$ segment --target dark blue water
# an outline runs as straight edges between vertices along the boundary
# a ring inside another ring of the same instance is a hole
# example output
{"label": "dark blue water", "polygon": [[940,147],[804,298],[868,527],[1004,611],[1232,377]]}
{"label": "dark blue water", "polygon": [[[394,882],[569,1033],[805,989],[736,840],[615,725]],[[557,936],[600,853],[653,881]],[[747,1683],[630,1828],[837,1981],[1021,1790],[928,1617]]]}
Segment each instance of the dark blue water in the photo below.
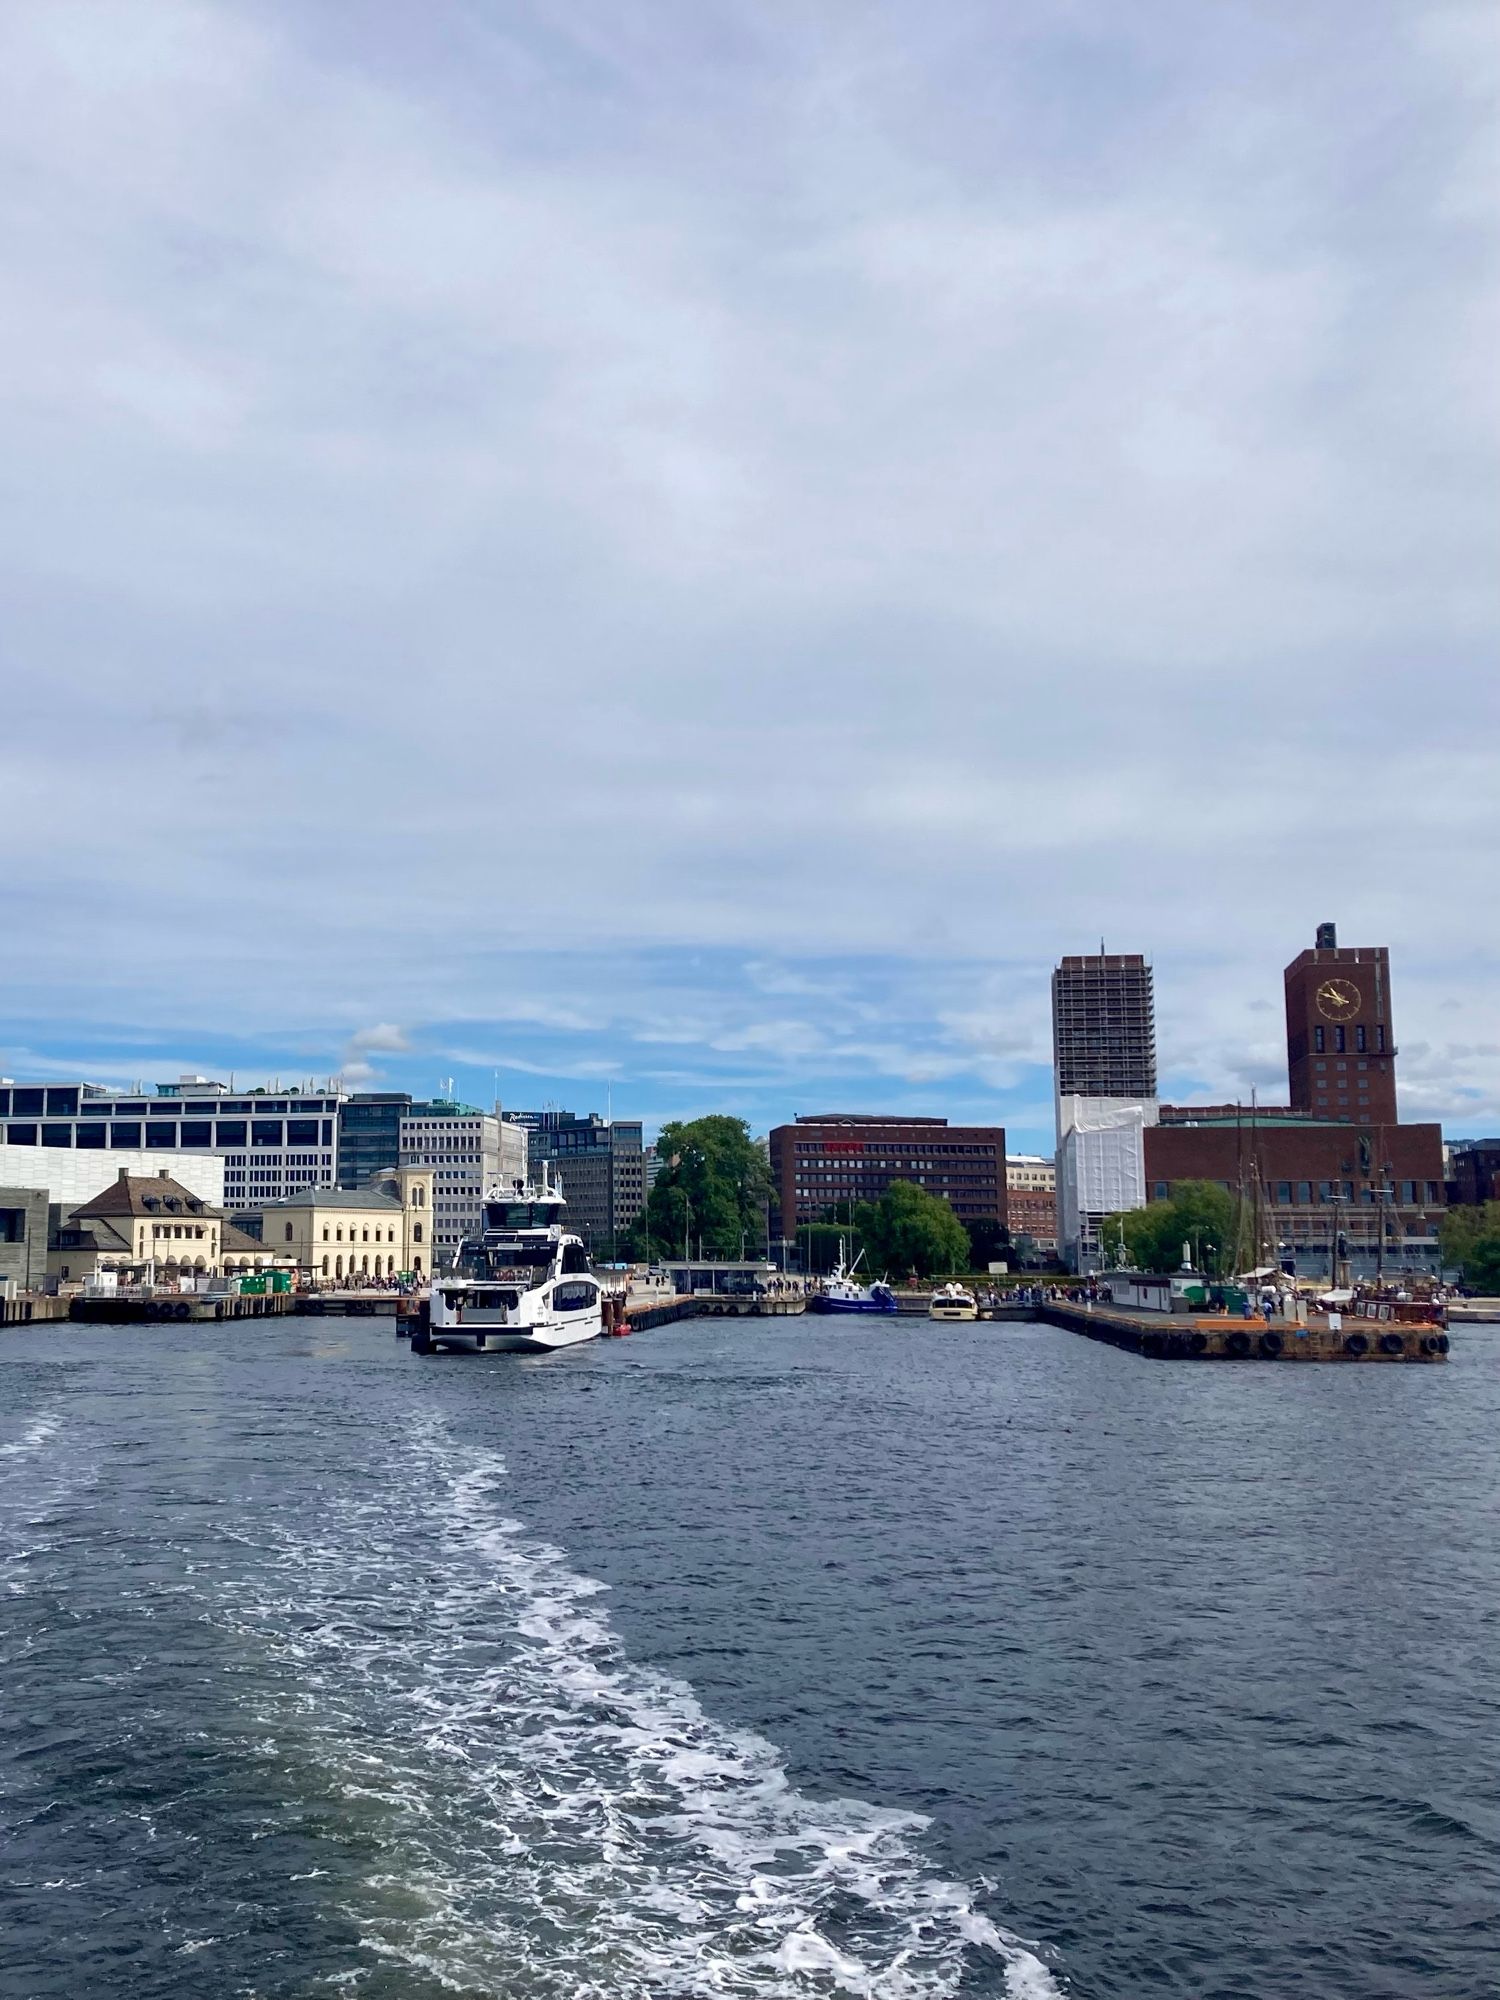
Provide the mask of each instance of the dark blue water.
{"label": "dark blue water", "polygon": [[836,1327],[807,1322],[691,1325],[540,1360],[415,1360],[382,1323],[217,1333],[63,1328],[0,1336],[0,1993],[10,1996],[505,1996],[826,1995],[1191,1996],[1191,2000],[1491,2000],[1500,1977],[1500,1336],[1463,1331],[1448,1368],[1165,1367],[1043,1328]]}

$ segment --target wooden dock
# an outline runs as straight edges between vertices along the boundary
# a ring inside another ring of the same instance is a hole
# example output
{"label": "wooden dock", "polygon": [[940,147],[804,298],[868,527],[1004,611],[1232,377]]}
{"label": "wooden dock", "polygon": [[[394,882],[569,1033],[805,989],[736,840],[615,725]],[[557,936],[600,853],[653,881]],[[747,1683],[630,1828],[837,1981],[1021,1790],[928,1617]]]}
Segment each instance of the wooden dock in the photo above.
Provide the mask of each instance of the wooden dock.
{"label": "wooden dock", "polygon": [[1030,1311],[1048,1323],[1147,1358],[1165,1360],[1428,1363],[1445,1361],[1451,1348],[1447,1332],[1439,1325],[1345,1317],[1340,1328],[1331,1330],[1322,1319],[1308,1323],[1222,1316],[1139,1314],[1118,1308],[1047,1302]]}
{"label": "wooden dock", "polygon": [[144,1297],[120,1296],[73,1297],[63,1301],[69,1320],[103,1324],[200,1324],[287,1317],[295,1310],[295,1294],[193,1294]]}

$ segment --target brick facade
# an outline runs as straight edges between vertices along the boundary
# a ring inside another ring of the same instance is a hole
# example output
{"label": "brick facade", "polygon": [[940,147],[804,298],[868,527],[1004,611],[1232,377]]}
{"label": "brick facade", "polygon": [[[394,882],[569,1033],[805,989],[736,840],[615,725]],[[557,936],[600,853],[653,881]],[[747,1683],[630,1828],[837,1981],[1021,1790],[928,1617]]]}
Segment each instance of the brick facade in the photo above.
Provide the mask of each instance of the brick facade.
{"label": "brick facade", "polygon": [[847,1211],[848,1203],[877,1199],[893,1181],[907,1180],[947,1199],[962,1222],[1008,1221],[1004,1129],[951,1126],[943,1118],[906,1118],[859,1114],[830,1114],[799,1119],[770,1131],[768,1146],[784,1236],[791,1237],[799,1226]]}

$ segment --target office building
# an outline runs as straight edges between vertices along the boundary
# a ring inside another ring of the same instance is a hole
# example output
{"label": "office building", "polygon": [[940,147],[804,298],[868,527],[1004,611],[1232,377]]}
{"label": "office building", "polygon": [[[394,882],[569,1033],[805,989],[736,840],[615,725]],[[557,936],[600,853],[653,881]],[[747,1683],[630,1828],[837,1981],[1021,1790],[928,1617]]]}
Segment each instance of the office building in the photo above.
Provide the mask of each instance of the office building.
{"label": "office building", "polygon": [[770,1131],[768,1149],[783,1238],[792,1239],[801,1225],[850,1214],[850,1204],[877,1200],[894,1181],[909,1181],[947,1200],[962,1222],[1008,1222],[1005,1136],[1003,1128],[952,1126],[942,1117],[835,1113],[803,1116]]}
{"label": "office building", "polygon": [[1096,956],[1064,956],[1051,977],[1056,1096],[1137,1102],[1156,1099],[1157,1091],[1153,971],[1142,955],[1102,953]]}
{"label": "office building", "polygon": [[1500,1137],[1453,1141],[1448,1150],[1447,1181],[1447,1200],[1454,1205],[1480,1205],[1500,1199]]}
{"label": "office building", "polygon": [[1027,1241],[1035,1253],[1048,1258],[1056,1255],[1058,1237],[1055,1160],[1043,1156],[1007,1155],[1006,1172],[1009,1225],[1012,1241],[1019,1247]]}
{"label": "office building", "polygon": [[515,1114],[527,1130],[533,1167],[544,1161],[556,1169],[567,1204],[566,1219],[597,1258],[614,1260],[623,1253],[624,1237],[644,1208],[647,1190],[643,1126],[640,1120],[607,1120],[594,1113],[582,1118],[566,1111],[548,1110]]}
{"label": "office building", "polygon": [[1305,1115],[1379,1128],[1396,1124],[1398,1117],[1395,1078],[1396,1045],[1391,1010],[1389,955],[1386,947],[1339,947],[1334,923],[1318,925],[1316,947],[1302,952],[1285,970],[1284,978],[1291,1109]]}
{"label": "office building", "polygon": [[333,1179],[341,1094],[333,1089],[232,1091],[227,1085],[196,1076],[182,1076],[178,1082],[131,1093],[114,1092],[86,1083],[28,1085],[0,1082],[0,1139],[11,1148],[36,1147],[117,1156],[129,1153],[216,1154],[223,1162],[222,1198],[230,1209]]}
{"label": "office building", "polygon": [[1153,971],[1141,954],[1101,954],[1064,957],[1052,975],[1052,998],[1057,1146],[1055,1162],[1059,1253],[1075,1271],[1094,1269],[1100,1260],[1099,1226],[1107,1214],[1145,1204],[1144,1131],[1155,1123],[1158,1114]]}
{"label": "office building", "polygon": [[338,1126],[335,1185],[352,1190],[366,1185],[376,1173],[398,1168],[400,1157],[401,1120],[411,1112],[413,1101],[410,1092],[355,1092],[342,1105]]}
{"label": "office building", "polygon": [[478,1233],[485,1190],[499,1181],[525,1181],[528,1169],[527,1133],[519,1122],[448,1099],[412,1103],[402,1111],[399,1124],[397,1165],[402,1168],[431,1168],[433,1176],[432,1199],[434,1269],[450,1269],[465,1238]]}

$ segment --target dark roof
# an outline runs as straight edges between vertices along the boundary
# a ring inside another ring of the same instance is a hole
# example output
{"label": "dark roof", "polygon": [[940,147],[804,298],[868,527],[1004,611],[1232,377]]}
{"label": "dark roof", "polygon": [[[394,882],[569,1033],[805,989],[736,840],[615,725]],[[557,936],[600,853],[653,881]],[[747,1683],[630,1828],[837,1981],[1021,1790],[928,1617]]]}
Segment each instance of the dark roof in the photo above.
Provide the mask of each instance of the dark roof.
{"label": "dark roof", "polygon": [[150,1176],[133,1176],[122,1168],[116,1180],[89,1201],[71,1211],[74,1218],[92,1217],[189,1215],[202,1219],[218,1219],[223,1212],[171,1178],[165,1170]]}
{"label": "dark roof", "polygon": [[401,1210],[401,1199],[377,1188],[344,1189],[324,1187],[306,1189],[291,1195],[252,1205],[254,1209],[265,1211],[316,1208],[349,1209],[371,1211]]}
{"label": "dark roof", "polygon": [[225,1221],[221,1228],[220,1241],[221,1253],[231,1252],[242,1253],[250,1252],[267,1253],[269,1247],[231,1222]]}

